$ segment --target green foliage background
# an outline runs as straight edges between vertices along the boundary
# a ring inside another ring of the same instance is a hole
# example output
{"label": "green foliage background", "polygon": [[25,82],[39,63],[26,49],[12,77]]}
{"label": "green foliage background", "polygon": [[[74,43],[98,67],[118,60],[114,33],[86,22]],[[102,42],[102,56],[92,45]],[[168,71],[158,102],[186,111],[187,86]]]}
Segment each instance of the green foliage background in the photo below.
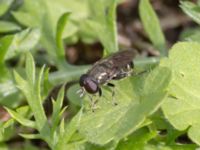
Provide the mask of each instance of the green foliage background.
{"label": "green foliage background", "polygon": [[[31,144],[30,140],[35,139],[39,139],[45,142],[50,149],[59,150],[63,150],[67,149],[72,150],[99,150],[110,149],[125,150],[130,149],[139,150],[143,149],[148,150],[154,149],[179,150],[194,149],[200,146],[200,122],[199,118],[200,110],[200,95],[199,97],[200,80],[199,76],[200,70],[200,50],[199,29],[183,33],[182,40],[168,50],[163,32],[160,26],[159,20],[149,0],[140,0],[139,7],[139,14],[145,31],[153,45],[160,53],[160,57],[152,58],[136,58],[134,61],[136,69],[141,68],[149,70],[144,74],[133,76],[120,81],[113,81],[116,86],[116,98],[118,102],[118,106],[113,106],[111,100],[111,91],[107,87],[103,88],[103,95],[100,99],[98,105],[100,108],[92,112],[89,106],[88,96],[81,100],[76,93],[79,87],[76,83],[65,92],[64,84],[77,79],[91,66],[75,66],[68,63],[65,59],[65,50],[64,45],[76,43],[80,40],[86,43],[92,43],[96,41],[100,41],[104,49],[104,57],[119,50],[117,39],[116,12],[116,7],[122,1],[116,0],[99,0],[94,2],[93,0],[22,0],[0,0],[0,105],[5,108],[12,118],[4,122],[0,122],[0,149],[35,149],[42,149]],[[181,1],[181,9],[196,22],[199,24],[199,15],[200,1],[196,4],[186,1]],[[47,117],[43,105],[48,95],[53,88],[61,84],[63,84],[56,99],[52,99],[52,115]],[[27,140],[18,148],[6,143],[17,135],[22,137]],[[176,139],[180,136],[186,134],[193,143],[177,143]],[[69,105],[73,110],[63,105],[63,101],[66,94],[69,99]],[[41,59],[37,53],[40,49],[44,49],[47,53]],[[8,66],[7,62],[17,58],[17,63],[13,66]],[[62,115],[66,113],[73,113],[73,117],[67,120]],[[58,69],[50,73],[48,67],[53,65]],[[161,129],[167,132],[164,136],[160,134]],[[20,123],[19,130],[16,130],[18,124]]]}

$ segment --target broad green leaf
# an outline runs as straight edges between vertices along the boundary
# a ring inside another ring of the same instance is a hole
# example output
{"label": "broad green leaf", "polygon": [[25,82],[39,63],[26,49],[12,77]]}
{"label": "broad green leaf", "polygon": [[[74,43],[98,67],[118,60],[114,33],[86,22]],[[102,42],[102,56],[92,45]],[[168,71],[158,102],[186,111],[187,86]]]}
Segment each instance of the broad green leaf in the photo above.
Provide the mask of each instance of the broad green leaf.
{"label": "broad green leaf", "polygon": [[21,27],[12,22],[4,21],[0,21],[0,33],[4,33],[18,31],[22,28]]}
{"label": "broad green leaf", "polygon": [[143,24],[145,30],[149,37],[151,41],[154,45],[157,49],[158,48],[161,54],[162,55],[166,55],[166,43],[165,38],[162,31],[158,18],[150,3],[150,0],[140,0],[139,8],[139,12],[141,20]]}
{"label": "broad green leaf", "polygon": [[199,133],[200,127],[200,117],[199,119],[200,111],[200,96],[199,92],[200,88],[200,80],[199,76],[200,72],[200,44],[193,42],[181,42],[172,47],[170,51],[169,57],[161,62],[161,66],[165,66],[171,69],[172,73],[172,82],[169,87],[169,93],[168,91],[169,96],[165,98],[165,100],[162,106],[163,111],[165,115],[168,120],[176,129],[180,130],[184,130],[188,129],[188,134],[191,139],[195,142],[200,145],[200,131]]}
{"label": "broad green leaf", "polygon": [[17,55],[18,55],[23,52],[28,51],[34,48],[38,42],[40,38],[40,30],[38,29],[28,29],[26,30],[25,30],[14,35],[14,40],[13,38],[11,45],[10,43],[9,48],[6,54],[5,58],[6,60],[11,58]]}
{"label": "broad green leaf", "polygon": [[80,124],[79,129],[80,133],[84,135],[87,140],[93,143],[103,145],[113,140],[118,141],[127,136],[142,126],[145,121],[147,117],[157,110],[161,104],[166,94],[166,90],[170,81],[171,77],[170,71],[166,68],[157,68],[148,75],[144,82],[144,77],[133,77],[125,80],[117,81],[115,91],[115,98],[118,103],[117,107],[112,105],[111,98],[111,93],[107,90],[103,90],[103,95],[96,106],[101,108],[97,108],[94,113],[93,111],[92,113],[91,108],[83,114]]}
{"label": "broad green leaf", "polygon": [[15,0],[0,0],[0,16],[4,15],[9,8],[13,2]]}
{"label": "broad green leaf", "polygon": [[23,116],[16,112],[8,108],[6,108],[6,109],[12,117],[13,118],[23,125],[31,128],[36,128],[36,126],[35,122],[27,119],[23,117]]}
{"label": "broad green leaf", "polygon": [[190,17],[197,23],[200,24],[200,14],[199,16],[200,12],[200,6],[197,5],[191,2],[187,1],[181,1],[181,5],[180,6],[185,13]]}

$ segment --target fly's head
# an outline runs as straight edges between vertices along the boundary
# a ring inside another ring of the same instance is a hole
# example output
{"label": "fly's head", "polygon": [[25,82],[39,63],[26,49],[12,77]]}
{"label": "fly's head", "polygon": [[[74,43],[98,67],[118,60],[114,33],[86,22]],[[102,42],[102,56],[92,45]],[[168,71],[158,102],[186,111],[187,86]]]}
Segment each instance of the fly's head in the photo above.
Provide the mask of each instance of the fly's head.
{"label": "fly's head", "polygon": [[78,94],[79,92],[81,97],[84,95],[85,91],[91,94],[94,94],[98,92],[99,90],[98,83],[94,81],[92,77],[86,74],[83,74],[80,78],[79,83],[81,87],[80,92],[79,90]]}

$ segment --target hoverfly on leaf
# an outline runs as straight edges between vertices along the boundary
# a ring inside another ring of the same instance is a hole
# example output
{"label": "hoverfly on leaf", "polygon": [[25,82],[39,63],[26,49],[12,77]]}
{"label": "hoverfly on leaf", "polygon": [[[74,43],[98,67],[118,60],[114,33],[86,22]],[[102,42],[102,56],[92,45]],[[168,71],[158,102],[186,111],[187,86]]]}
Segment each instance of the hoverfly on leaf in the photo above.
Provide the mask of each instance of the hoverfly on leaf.
{"label": "hoverfly on leaf", "polygon": [[[106,85],[111,87],[114,89],[115,85],[109,82],[113,80],[118,80],[129,76],[132,74],[134,65],[132,61],[136,53],[134,50],[124,50],[112,54],[109,56],[102,59],[98,61],[88,70],[86,74],[81,75],[79,82],[81,89],[77,92],[80,93],[81,98],[85,93],[86,92],[90,94],[94,94],[99,93],[99,96],[103,95],[102,94],[101,86]],[[112,96],[114,96],[114,90],[112,92]]]}

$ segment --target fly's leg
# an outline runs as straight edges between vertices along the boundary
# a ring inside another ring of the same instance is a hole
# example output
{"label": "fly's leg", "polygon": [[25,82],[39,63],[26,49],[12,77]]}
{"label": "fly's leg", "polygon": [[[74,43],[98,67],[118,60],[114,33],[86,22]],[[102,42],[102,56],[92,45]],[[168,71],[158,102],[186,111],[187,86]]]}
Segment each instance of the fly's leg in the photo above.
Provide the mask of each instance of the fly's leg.
{"label": "fly's leg", "polygon": [[117,101],[116,103],[115,94],[115,85],[111,83],[107,83],[108,86],[112,88],[112,101],[113,105],[118,105]]}
{"label": "fly's leg", "polygon": [[[95,105],[97,104],[99,99],[97,98],[95,99],[93,98],[97,96],[95,95],[88,95],[91,103],[90,102],[90,106],[93,113],[95,109],[100,108]],[[99,89],[99,96],[100,98],[102,94],[102,90],[100,89]]]}

